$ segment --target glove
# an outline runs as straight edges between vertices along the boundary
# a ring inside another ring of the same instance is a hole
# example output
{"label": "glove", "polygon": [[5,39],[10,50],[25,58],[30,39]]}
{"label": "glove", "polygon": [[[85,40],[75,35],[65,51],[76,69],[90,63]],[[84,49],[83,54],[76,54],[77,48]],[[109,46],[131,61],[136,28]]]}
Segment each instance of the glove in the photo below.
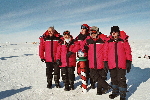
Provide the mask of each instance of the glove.
{"label": "glove", "polygon": [[70,51],[65,55],[68,57],[69,57],[74,53]]}
{"label": "glove", "polygon": [[131,68],[131,62],[133,61],[127,60],[126,61],[126,65],[127,73],[129,73]]}
{"label": "glove", "polygon": [[104,61],[104,69],[107,74],[108,72],[108,61]]}
{"label": "glove", "polygon": [[58,66],[62,65],[62,63],[59,58],[58,60],[57,58],[56,63]]}
{"label": "glove", "polygon": [[45,62],[45,59],[41,59],[42,62]]}
{"label": "glove", "polygon": [[86,44],[84,47],[85,50],[88,50],[89,48]]}

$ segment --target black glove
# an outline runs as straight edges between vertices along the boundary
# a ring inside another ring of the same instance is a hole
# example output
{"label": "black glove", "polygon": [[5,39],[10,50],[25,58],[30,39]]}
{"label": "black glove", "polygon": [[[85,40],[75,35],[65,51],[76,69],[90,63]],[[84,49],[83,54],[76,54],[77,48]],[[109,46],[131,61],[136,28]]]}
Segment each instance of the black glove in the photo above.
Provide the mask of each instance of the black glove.
{"label": "black glove", "polygon": [[84,47],[85,50],[88,50],[89,48],[86,44]]}
{"label": "black glove", "polygon": [[132,61],[128,60],[126,60],[126,65],[127,73],[129,73],[131,68],[131,65]]}
{"label": "black glove", "polygon": [[56,63],[58,66],[62,65],[62,63],[59,58],[58,60],[57,58]]}
{"label": "black glove", "polygon": [[108,72],[108,61],[104,61],[104,69],[107,74]]}
{"label": "black glove", "polygon": [[65,55],[68,57],[69,57],[74,53],[70,51]]}
{"label": "black glove", "polygon": [[41,59],[42,62],[45,62],[45,59]]}

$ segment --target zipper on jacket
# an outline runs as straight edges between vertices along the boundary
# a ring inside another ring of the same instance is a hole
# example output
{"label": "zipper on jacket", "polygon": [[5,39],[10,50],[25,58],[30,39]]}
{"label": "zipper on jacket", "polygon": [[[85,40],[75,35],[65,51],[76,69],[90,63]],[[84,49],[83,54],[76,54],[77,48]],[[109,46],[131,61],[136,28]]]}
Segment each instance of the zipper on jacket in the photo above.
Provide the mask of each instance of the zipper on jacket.
{"label": "zipper on jacket", "polygon": [[96,55],[96,42],[94,42],[94,68],[98,69],[97,68],[97,64]]}
{"label": "zipper on jacket", "polygon": [[[69,56],[68,58],[66,53],[66,59],[67,67],[69,67]],[[69,51],[69,44],[66,44],[67,50],[67,54]]]}
{"label": "zipper on jacket", "polygon": [[117,44],[118,42],[116,40],[115,45],[115,56],[116,68],[118,68],[118,59],[117,48]]}
{"label": "zipper on jacket", "polygon": [[52,62],[54,62],[54,58],[53,49],[53,39],[51,39],[51,54]]}

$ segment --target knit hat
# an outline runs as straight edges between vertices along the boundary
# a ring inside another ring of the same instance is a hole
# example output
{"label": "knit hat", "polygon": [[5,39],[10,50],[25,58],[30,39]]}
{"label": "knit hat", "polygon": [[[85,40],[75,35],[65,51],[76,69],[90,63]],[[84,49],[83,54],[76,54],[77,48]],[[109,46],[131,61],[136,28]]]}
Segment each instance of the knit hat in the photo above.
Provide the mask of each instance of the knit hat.
{"label": "knit hat", "polygon": [[82,24],[81,27],[81,29],[85,29],[89,30],[89,26],[86,24]]}
{"label": "knit hat", "polygon": [[111,33],[116,32],[120,32],[119,27],[118,26],[114,26],[112,27],[111,28]]}
{"label": "knit hat", "polygon": [[90,31],[99,31],[99,28],[95,26],[92,26],[90,29]]}
{"label": "knit hat", "polygon": [[90,34],[95,33],[95,34],[99,34],[99,28],[95,26],[91,26],[93,27],[90,27]]}

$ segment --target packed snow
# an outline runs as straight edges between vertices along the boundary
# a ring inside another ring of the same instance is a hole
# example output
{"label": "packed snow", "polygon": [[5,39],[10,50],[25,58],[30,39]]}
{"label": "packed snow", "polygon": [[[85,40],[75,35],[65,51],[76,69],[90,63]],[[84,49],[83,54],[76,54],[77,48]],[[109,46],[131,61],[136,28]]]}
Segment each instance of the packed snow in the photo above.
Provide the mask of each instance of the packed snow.
{"label": "packed snow", "polygon": [[[53,80],[53,88],[51,89],[46,88],[47,84],[46,77],[46,70],[45,63],[41,62],[39,57],[38,54],[38,48],[39,44],[37,43],[33,44],[33,43],[20,43],[15,44],[7,43],[1,43],[0,46],[0,99],[3,100],[110,100],[109,98],[109,94],[111,94],[111,90],[106,94],[100,95],[96,95],[97,90],[95,89],[90,89],[90,85],[88,85],[87,93],[82,93],[82,90],[80,86],[81,84],[81,80],[80,78],[75,71],[76,76],[75,85],[75,90],[65,91],[64,90],[64,83],[63,85],[62,79],[60,79],[60,83],[62,87],[63,88],[56,88]],[[143,58],[145,54],[150,55],[150,40],[144,40],[142,41],[130,41],[131,49],[132,47],[133,63],[131,71],[131,72],[126,74],[128,87],[127,98],[129,100],[150,100],[150,59]],[[110,85],[110,77],[108,72],[108,77],[107,81]],[[119,100],[119,96],[114,99],[115,100]]]}

